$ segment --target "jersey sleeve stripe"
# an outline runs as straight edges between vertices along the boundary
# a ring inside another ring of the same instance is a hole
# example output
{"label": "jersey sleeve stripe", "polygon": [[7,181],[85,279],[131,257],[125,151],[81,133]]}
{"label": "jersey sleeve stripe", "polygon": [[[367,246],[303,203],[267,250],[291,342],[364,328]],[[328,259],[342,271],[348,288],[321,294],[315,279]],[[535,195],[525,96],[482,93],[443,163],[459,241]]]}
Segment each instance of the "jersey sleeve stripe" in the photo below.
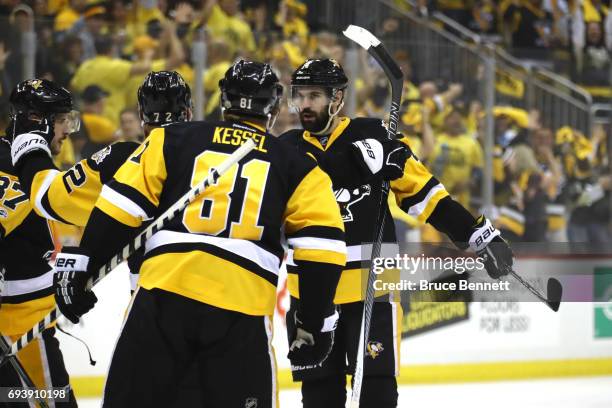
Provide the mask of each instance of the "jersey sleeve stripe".
{"label": "jersey sleeve stripe", "polygon": [[402,210],[403,210],[411,216],[418,218],[418,219],[427,218],[425,211],[428,205],[433,198],[436,197],[437,201],[447,195],[446,191],[442,185],[438,183],[438,184],[431,188],[429,190],[423,199],[417,202],[406,200],[403,201],[401,206]]}
{"label": "jersey sleeve stripe", "polygon": [[100,196],[97,201],[95,207],[97,208],[115,220],[125,225],[133,227],[139,227],[142,223],[142,217],[134,216],[124,210],[102,196]]}
{"label": "jersey sleeve stripe", "polygon": [[405,197],[402,197],[401,207],[405,211],[409,208],[423,201],[431,190],[433,188],[440,183],[436,178],[432,176],[423,186],[416,194]]}
{"label": "jersey sleeve stripe", "polygon": [[319,249],[304,249],[296,248],[293,252],[293,261],[309,261],[313,262],[333,264],[343,266],[345,266],[346,262],[346,253],[342,253],[334,251]]}
{"label": "jersey sleeve stripe", "polygon": [[[363,267],[365,261],[369,264],[371,255],[372,247],[371,243],[364,245],[352,245],[346,247],[346,269]],[[395,257],[399,252],[399,247],[397,243],[381,243],[380,257]],[[289,248],[286,261],[287,265],[295,266],[294,260],[294,248]]]}
{"label": "jersey sleeve stripe", "polygon": [[53,220],[58,221],[58,219],[54,217],[49,213],[45,207],[42,202],[44,197],[46,198],[46,204],[49,205],[47,194],[50,187],[52,183],[55,178],[60,172],[57,170],[49,170],[42,181],[38,189],[34,202],[34,207],[44,218]]}
{"label": "jersey sleeve stripe", "polygon": [[146,196],[141,193],[133,187],[123,183],[113,180],[109,185],[109,187],[122,196],[137,204],[147,215],[147,216],[151,217],[157,213],[157,207],[146,198]]}
{"label": "jersey sleeve stripe", "polygon": [[227,252],[248,260],[256,265],[260,268],[268,271],[278,276],[280,265],[282,260],[271,252],[267,251],[251,242],[247,240],[218,237],[213,236],[170,231],[159,231],[148,240],[145,245],[145,253],[165,245],[182,243],[189,244],[197,244],[201,243],[220,248]]}
{"label": "jersey sleeve stripe", "polygon": [[326,238],[327,239],[338,240],[345,241],[345,235],[343,231],[339,229],[334,227],[318,226],[308,226],[292,233],[293,234],[287,234],[287,238],[310,237]]}
{"label": "jersey sleeve stripe", "polygon": [[40,291],[48,288],[53,285],[53,278],[54,270],[50,270],[39,276],[33,278],[18,280],[6,280],[4,289],[2,292],[2,296],[17,296]]}
{"label": "jersey sleeve stripe", "polygon": [[343,254],[346,254],[346,246],[345,242],[340,240],[336,240],[314,237],[300,237],[296,238],[288,238],[288,244],[292,246],[294,250],[301,249],[310,249],[327,250]]}
{"label": "jersey sleeve stripe", "polygon": [[147,220],[151,218],[147,213],[140,205],[129,198],[118,192],[114,189],[107,185],[104,185],[101,192],[101,196],[105,199],[133,217],[142,219],[143,220]]}
{"label": "jersey sleeve stripe", "polygon": [[45,209],[47,212],[52,218],[53,219],[65,224],[73,224],[62,217],[53,209],[49,199],[49,194],[44,194],[40,202],[41,207]]}

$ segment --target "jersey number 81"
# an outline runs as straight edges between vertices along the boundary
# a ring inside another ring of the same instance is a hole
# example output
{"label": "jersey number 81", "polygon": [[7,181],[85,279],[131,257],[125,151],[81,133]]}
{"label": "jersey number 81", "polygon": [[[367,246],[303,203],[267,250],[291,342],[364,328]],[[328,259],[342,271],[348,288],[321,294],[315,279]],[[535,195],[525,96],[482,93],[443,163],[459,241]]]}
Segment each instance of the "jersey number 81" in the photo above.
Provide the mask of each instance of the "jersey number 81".
{"label": "jersey number 81", "polygon": [[[204,191],[199,198],[190,204],[183,213],[183,224],[190,233],[203,233],[213,235],[218,235],[229,228],[229,237],[237,239],[260,240],[263,233],[264,227],[258,225],[258,221],[270,165],[268,162],[257,159],[253,159],[242,165],[234,164],[223,176],[219,178],[217,184],[211,186]],[[206,151],[196,157],[191,180],[191,187],[195,186],[208,175],[210,168],[219,165],[228,158],[229,154],[211,151]],[[244,196],[242,200],[239,220],[228,222],[232,198],[230,195],[234,190],[238,172],[240,177],[247,180]]]}

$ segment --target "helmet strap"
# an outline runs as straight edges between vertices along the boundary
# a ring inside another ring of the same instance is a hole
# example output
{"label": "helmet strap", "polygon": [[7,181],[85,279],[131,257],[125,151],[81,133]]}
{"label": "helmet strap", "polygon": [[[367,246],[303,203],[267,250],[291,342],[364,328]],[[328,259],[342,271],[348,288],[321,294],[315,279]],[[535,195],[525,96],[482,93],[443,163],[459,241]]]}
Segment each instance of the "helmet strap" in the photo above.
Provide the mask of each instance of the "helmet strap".
{"label": "helmet strap", "polygon": [[344,98],[343,98],[336,111],[332,113],[332,105],[333,101],[331,101],[328,105],[328,115],[329,117],[326,125],[322,130],[315,132],[311,132],[311,134],[316,135],[318,136],[327,134],[328,131],[336,115],[340,112],[344,105]]}

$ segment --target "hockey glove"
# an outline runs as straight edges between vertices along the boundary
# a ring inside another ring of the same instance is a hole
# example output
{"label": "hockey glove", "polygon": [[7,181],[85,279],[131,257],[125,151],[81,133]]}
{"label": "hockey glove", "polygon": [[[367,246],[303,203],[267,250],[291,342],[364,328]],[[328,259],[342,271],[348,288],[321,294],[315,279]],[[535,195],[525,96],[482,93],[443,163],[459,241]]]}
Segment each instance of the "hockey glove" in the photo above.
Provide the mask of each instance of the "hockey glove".
{"label": "hockey glove", "polygon": [[59,309],[65,317],[69,319],[72,323],[77,324],[82,316],[94,307],[98,299],[95,295],[88,287],[88,282],[92,277],[92,273],[88,272],[89,256],[77,247],[64,247],[62,252],[57,255],[55,261],[53,284],[54,284],[55,299]]}
{"label": "hockey glove", "polygon": [[491,278],[497,279],[508,274],[511,270],[513,263],[513,253],[506,241],[501,238],[499,230],[492,226],[489,220],[482,216],[477,221],[474,231],[470,237],[469,242],[470,247],[478,256],[482,258],[487,272]]}
{"label": "hockey glove", "polygon": [[394,180],[403,176],[406,161],[411,155],[410,149],[403,143],[396,139],[383,140],[369,139],[365,139],[352,143],[353,155],[364,172],[372,176],[380,175],[386,180]]}
{"label": "hockey glove", "polygon": [[325,318],[322,325],[320,324],[315,327],[310,327],[299,319],[297,312],[294,315],[296,331],[290,340],[291,343],[288,355],[288,357],[293,367],[308,368],[319,366],[324,362],[331,352],[334,340],[334,331],[336,328],[339,314],[336,310],[334,314]]}
{"label": "hockey glove", "polygon": [[50,145],[54,137],[54,131],[53,118],[44,118],[40,120],[30,119],[24,114],[19,113],[10,123],[7,129],[7,135],[11,141],[11,155],[13,164],[15,167],[22,157],[35,151],[45,152],[51,157]]}

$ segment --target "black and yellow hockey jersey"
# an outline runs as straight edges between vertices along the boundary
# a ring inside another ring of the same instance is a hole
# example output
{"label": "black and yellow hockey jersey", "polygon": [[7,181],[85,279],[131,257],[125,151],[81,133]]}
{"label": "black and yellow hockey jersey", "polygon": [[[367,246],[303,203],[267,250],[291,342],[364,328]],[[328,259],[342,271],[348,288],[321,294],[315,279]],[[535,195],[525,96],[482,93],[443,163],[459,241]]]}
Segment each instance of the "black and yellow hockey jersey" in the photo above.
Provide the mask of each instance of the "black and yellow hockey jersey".
{"label": "black and yellow hockey jersey", "polygon": [[[369,261],[371,252],[371,243],[374,236],[374,229],[380,201],[382,179],[374,178],[364,185],[347,184],[344,176],[342,180],[333,173],[329,171],[336,197],[344,223],[347,248],[347,263],[339,282],[334,301],[337,305],[362,300],[365,293],[365,279],[362,275],[362,266]],[[322,146],[320,139],[303,130],[291,130],[281,135],[281,139],[290,143],[303,153],[310,153],[321,161],[323,156],[337,154],[340,158],[342,153],[349,150],[351,143],[368,138],[383,139],[387,137],[387,130],[382,120],[369,118],[359,118],[351,119],[344,117]],[[428,219],[439,201],[449,194],[416,157],[412,156],[406,162],[403,177],[391,182],[391,188],[395,195],[398,206],[405,212],[422,222]],[[392,215],[388,213],[386,218],[381,249],[381,256],[396,256],[398,249]],[[290,248],[287,264],[289,289],[292,296],[297,297],[299,292],[298,281]],[[347,168],[348,163],[339,161],[336,166]]]}
{"label": "black and yellow hockey jersey", "polygon": [[104,184],[109,181],[117,170],[137,148],[140,144],[133,142],[118,142],[102,149],[88,158],[80,161],[66,171],[57,170],[50,159],[42,158],[33,167],[37,171],[21,171],[20,179],[29,193],[31,202],[36,213],[44,218],[78,226],[85,226]]}
{"label": "black and yellow hockey jersey", "polygon": [[[96,211],[102,211],[107,222],[137,228],[146,220],[155,218],[172,205],[192,187],[204,179],[211,168],[220,164],[247,139],[253,139],[257,146],[244,160],[234,165],[219,180],[146,242],[145,259],[141,267],[139,285],[146,289],[158,288],[218,307],[251,315],[272,315],[275,305],[278,274],[284,254],[281,235],[294,247],[294,260],[344,266],[346,255],[342,220],[333,194],[329,177],[317,166],[315,161],[253,125],[233,122],[192,122],[174,124],[154,130],[118,171],[111,182],[104,186],[81,244],[99,257],[107,243],[98,239]],[[93,259],[96,264],[107,260]]]}
{"label": "black and yellow hockey jersey", "polygon": [[51,311],[55,304],[52,292],[53,272],[48,262],[53,254],[53,240],[47,220],[36,215],[31,206],[26,194],[22,188],[12,164],[9,144],[4,137],[0,137],[0,265],[5,267],[5,283],[2,293],[2,305],[0,309],[0,332],[5,335],[20,335],[24,333]]}

